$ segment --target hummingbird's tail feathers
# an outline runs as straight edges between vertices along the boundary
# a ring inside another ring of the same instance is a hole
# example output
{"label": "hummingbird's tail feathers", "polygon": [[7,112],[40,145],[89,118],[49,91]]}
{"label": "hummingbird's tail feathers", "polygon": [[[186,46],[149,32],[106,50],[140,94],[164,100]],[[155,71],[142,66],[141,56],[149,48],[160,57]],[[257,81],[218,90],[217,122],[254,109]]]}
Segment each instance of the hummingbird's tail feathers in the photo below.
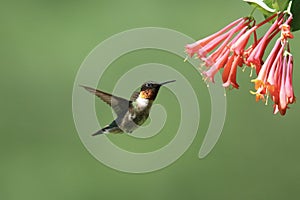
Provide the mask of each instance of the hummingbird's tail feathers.
{"label": "hummingbird's tail feathers", "polygon": [[101,130],[103,129],[100,130],[92,134],[92,136],[94,136],[99,135],[105,133]]}
{"label": "hummingbird's tail feathers", "polygon": [[92,136],[101,135],[99,134],[114,133],[120,133],[124,132],[117,126],[114,126],[114,123],[116,122],[112,122],[112,124],[108,125],[100,130],[93,134],[92,135]]}

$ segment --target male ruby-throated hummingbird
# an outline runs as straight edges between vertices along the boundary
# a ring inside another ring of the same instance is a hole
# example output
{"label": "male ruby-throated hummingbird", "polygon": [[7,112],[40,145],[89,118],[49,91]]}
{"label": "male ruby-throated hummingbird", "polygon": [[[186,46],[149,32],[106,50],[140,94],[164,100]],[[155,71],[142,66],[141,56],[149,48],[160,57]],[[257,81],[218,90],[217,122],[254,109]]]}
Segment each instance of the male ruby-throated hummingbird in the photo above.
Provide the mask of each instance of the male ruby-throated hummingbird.
{"label": "male ruby-throated hummingbird", "polygon": [[113,95],[102,91],[85,86],[81,86],[90,92],[94,94],[111,106],[114,111],[117,115],[117,118],[111,123],[100,130],[93,134],[93,136],[100,134],[107,133],[124,133],[122,132],[130,133],[136,129],[140,126],[146,121],[149,116],[150,109],[156,97],[161,86],[175,81],[176,80],[167,81],[162,83],[158,83],[151,81],[149,81],[143,84],[139,92],[134,92],[129,100],[119,97]]}

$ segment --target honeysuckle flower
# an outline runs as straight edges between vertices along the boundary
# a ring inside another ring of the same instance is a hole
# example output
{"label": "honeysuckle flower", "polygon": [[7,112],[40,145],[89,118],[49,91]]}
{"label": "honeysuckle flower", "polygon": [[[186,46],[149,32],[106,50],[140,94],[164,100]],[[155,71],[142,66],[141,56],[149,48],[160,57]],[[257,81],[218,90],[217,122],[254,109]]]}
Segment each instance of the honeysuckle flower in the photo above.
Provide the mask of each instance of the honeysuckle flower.
{"label": "honeysuckle flower", "polygon": [[292,79],[293,61],[292,54],[288,53],[285,56],[284,54],[281,72],[281,79],[279,83],[279,94],[278,98],[273,107],[274,107],[274,113],[280,112],[281,115],[284,115],[288,107],[289,109],[288,105],[294,103],[296,99],[295,98],[292,85]]}
{"label": "honeysuckle flower", "polygon": [[276,42],[274,47],[262,67],[256,79],[255,79],[251,81],[255,83],[255,88],[257,91],[251,93],[256,94],[256,100],[265,100],[265,96],[271,95],[274,102],[276,103],[278,100],[278,76],[274,75],[279,73],[279,68],[280,62],[282,58],[284,47],[281,43],[281,41],[279,38]]}
{"label": "honeysuckle flower", "polygon": [[269,42],[271,38],[266,37],[259,40],[263,43],[259,43],[255,42],[253,46],[252,44],[251,53],[248,49],[248,54],[247,58],[252,58],[244,60],[244,55],[245,49],[250,38],[252,34],[256,34],[256,30],[263,25],[275,18],[276,14],[257,25],[255,25],[255,20],[251,17],[245,17],[238,19],[216,33],[203,39],[191,44],[186,45],[186,50],[187,54],[191,57],[196,54],[198,58],[202,60],[207,68],[202,74],[207,78],[213,82],[214,82],[214,76],[218,71],[226,66],[226,71],[224,68],[223,77],[224,87],[229,87],[230,85],[236,88],[239,87],[236,81],[237,66],[242,66],[246,62],[253,65],[252,57],[249,56],[253,55],[254,50],[259,52],[264,51],[265,47],[261,48],[254,48],[258,45],[263,46],[264,42]]}
{"label": "honeysuckle flower", "polygon": [[[202,74],[212,81],[214,80],[214,76],[220,69],[224,67],[228,60],[229,55],[233,50],[230,49],[230,45],[234,42],[238,40],[246,31],[249,25],[252,20],[251,18],[245,17],[246,18],[241,18],[233,22],[222,29],[216,33],[208,37],[191,44],[186,45],[186,51],[191,57],[195,54],[203,61],[205,65],[209,69]],[[216,48],[217,48],[213,53],[212,51]],[[237,35],[234,37],[232,36]],[[209,55],[207,54],[212,53]]]}
{"label": "honeysuckle flower", "polygon": [[[200,51],[200,55],[202,55],[202,51],[203,52],[207,53],[208,47],[211,47],[212,44],[216,46],[220,44],[229,34],[228,30],[232,29],[236,25],[245,21],[245,18],[241,18],[231,23],[219,31],[212,35],[198,41],[194,43],[186,45],[186,51],[190,56],[191,58],[194,54],[198,54]],[[226,33],[227,31],[227,34],[224,33]]]}
{"label": "honeysuckle flower", "polygon": [[242,57],[236,54],[234,54],[230,56],[229,60],[226,64],[224,68],[223,75],[222,73],[223,86],[226,87],[230,86],[231,85],[235,88],[239,88],[239,86],[236,81],[236,78],[237,68],[240,64],[242,60]]}
{"label": "honeysuckle flower", "polygon": [[257,91],[251,93],[256,94],[256,100],[265,100],[265,97],[271,96],[274,103],[274,114],[280,112],[281,115],[285,115],[288,105],[295,102],[295,98],[292,85],[293,58],[290,49],[289,44],[287,40],[289,38],[293,38],[293,35],[291,34],[289,25],[286,23],[280,26],[281,32],[281,36],[277,40],[271,52],[262,67],[256,79],[252,80],[255,84],[255,88]]}
{"label": "honeysuckle flower", "polygon": [[[282,15],[280,15],[270,28],[262,38],[257,43],[250,53],[246,61],[247,64],[256,69],[256,73],[258,74],[260,70],[261,66],[263,62],[263,58],[262,60],[265,51],[268,44],[272,39],[278,32],[279,23],[282,17],[279,17]],[[270,17],[266,20],[264,22],[268,21],[272,19],[276,16],[276,14]]]}
{"label": "honeysuckle flower", "polygon": [[[257,78],[251,81],[255,83],[255,92],[250,92],[256,95],[256,101],[262,100],[267,102],[269,95],[274,103],[274,114],[278,112],[284,116],[289,104],[295,103],[295,98],[292,83],[293,59],[290,49],[288,40],[293,38],[290,28],[290,24],[293,19],[289,4],[287,11],[278,12],[270,16],[257,25],[253,17],[244,17],[236,20],[214,34],[194,43],[186,45],[186,52],[191,58],[195,55],[203,62],[203,66],[207,68],[201,72],[204,78],[214,82],[214,77],[217,72],[223,69],[222,75],[223,87],[229,87],[240,88],[235,78],[239,67],[246,65],[256,70]],[[258,39],[256,31],[262,26],[273,20],[272,24],[266,33]],[[280,32],[280,36],[277,40],[272,50],[264,62],[264,54],[268,45]],[[252,44],[248,45],[251,38],[253,38]]]}

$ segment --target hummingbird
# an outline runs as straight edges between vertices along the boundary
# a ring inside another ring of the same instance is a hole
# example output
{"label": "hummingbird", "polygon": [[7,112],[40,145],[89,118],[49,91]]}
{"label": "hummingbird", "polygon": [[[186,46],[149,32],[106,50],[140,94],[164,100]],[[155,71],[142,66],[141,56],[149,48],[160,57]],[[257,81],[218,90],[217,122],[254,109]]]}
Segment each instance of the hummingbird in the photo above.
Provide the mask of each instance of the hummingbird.
{"label": "hummingbird", "polygon": [[94,89],[90,87],[86,86],[81,86],[98,97],[110,106],[111,106],[117,116],[115,120],[108,125],[91,135],[93,136],[105,133],[131,133],[140,126],[148,119],[151,108],[153,103],[157,96],[160,87],[168,83],[175,82],[175,80],[165,81],[166,82],[159,83],[152,81],[145,82],[141,87],[139,92],[137,91],[132,94],[130,100],[125,99],[121,97],[118,97],[100,90]]}

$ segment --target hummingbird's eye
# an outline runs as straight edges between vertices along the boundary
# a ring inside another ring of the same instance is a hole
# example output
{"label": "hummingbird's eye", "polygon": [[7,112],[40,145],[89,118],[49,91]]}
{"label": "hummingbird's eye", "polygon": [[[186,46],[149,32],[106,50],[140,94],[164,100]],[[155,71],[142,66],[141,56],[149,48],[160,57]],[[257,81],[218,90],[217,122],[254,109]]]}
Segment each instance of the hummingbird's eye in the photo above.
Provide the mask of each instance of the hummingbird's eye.
{"label": "hummingbird's eye", "polygon": [[146,83],[146,85],[144,86],[148,87],[152,87],[152,83]]}

